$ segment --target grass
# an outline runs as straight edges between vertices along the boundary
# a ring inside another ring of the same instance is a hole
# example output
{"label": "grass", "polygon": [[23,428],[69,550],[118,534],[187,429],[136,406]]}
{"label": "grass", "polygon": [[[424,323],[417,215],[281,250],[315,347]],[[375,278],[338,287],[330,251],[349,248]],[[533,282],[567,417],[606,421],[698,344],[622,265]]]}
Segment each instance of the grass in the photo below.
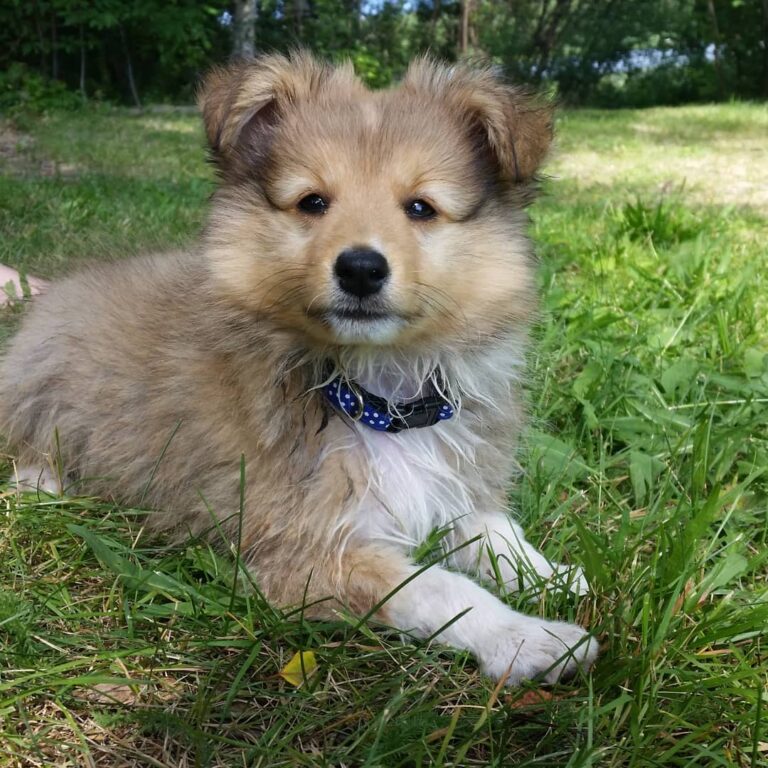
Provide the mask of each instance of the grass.
{"label": "grass", "polygon": [[[532,421],[521,460],[526,472],[511,498],[530,537],[554,558],[582,562],[594,592],[582,600],[547,592],[537,607],[509,597],[513,605],[551,617],[575,618],[601,635],[603,652],[592,675],[566,686],[495,691],[467,656],[349,623],[313,624],[265,605],[232,561],[201,541],[174,548],[141,535],[142,513],[91,499],[56,499],[0,492],[0,766],[729,766],[754,767],[768,764],[766,632],[768,628],[768,288],[764,250],[768,229],[764,200],[768,155],[754,152],[768,124],[765,106],[737,105],[567,114],[560,119],[560,150],[533,221],[541,259],[542,315],[531,360]],[[187,115],[139,115],[107,111],[53,116],[18,129],[0,181],[0,261],[50,277],[80,259],[181,244],[194,237],[211,183],[195,118]],[[278,673],[298,650],[313,650],[318,668],[301,687],[294,686]],[[19,315],[18,307],[1,317],[6,334]]]}
{"label": "grass", "polygon": [[175,247],[189,241],[202,224],[204,203],[213,188],[213,172],[204,162],[202,129],[190,114],[167,113],[138,115],[106,109],[56,114],[15,127],[5,124],[0,136],[0,164],[5,154],[4,173],[0,177],[0,261],[45,277],[53,277],[73,267],[73,261],[92,258],[117,257],[154,247]]}

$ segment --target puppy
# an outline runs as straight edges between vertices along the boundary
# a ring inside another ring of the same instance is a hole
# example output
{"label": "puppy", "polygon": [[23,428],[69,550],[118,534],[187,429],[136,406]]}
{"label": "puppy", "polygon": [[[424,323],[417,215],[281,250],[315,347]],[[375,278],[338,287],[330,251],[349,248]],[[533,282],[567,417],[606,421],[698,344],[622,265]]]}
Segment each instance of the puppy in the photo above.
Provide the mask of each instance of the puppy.
{"label": "puppy", "polygon": [[[551,112],[486,70],[416,61],[398,88],[370,93],[347,66],[329,67],[300,52],[289,57],[269,56],[216,69],[205,79],[199,98],[212,158],[220,177],[200,246],[190,252],[151,256],[92,269],[55,285],[36,303],[5,357],[0,374],[0,427],[18,456],[18,482],[52,487],[77,479],[77,488],[157,510],[150,518],[153,527],[197,534],[215,528],[241,543],[242,556],[268,598],[282,606],[308,601],[315,616],[346,610],[474,653],[487,675],[513,683],[536,676],[550,682],[593,663],[598,644],[579,626],[519,614],[458,570],[483,578],[497,569],[510,588],[521,589],[526,571],[547,579],[558,569],[532,547],[507,513],[507,487],[523,418],[520,392],[527,328],[535,305],[534,264],[524,209],[535,192],[535,174],[551,142]],[[420,572],[408,554],[436,528],[449,529],[445,562]],[[245,459],[244,505],[240,520],[241,456]]]}

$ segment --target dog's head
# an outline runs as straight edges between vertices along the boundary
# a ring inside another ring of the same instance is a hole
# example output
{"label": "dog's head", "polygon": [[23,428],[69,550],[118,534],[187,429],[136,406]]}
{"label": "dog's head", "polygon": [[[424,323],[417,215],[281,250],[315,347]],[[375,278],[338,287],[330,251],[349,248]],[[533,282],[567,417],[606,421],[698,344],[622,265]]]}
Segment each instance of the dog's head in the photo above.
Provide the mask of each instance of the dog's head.
{"label": "dog's head", "polygon": [[533,292],[530,248],[524,234],[524,207],[532,195],[535,174],[551,142],[551,109],[497,78],[491,70],[437,64],[425,58],[414,62],[399,87],[374,93],[364,88],[349,66],[331,67],[304,54],[269,56],[213,70],[203,83],[199,98],[212,155],[223,181],[215,196],[205,242],[214,276],[230,300],[317,345],[384,345],[404,348],[439,339],[452,343],[472,343],[524,320],[530,314]]}

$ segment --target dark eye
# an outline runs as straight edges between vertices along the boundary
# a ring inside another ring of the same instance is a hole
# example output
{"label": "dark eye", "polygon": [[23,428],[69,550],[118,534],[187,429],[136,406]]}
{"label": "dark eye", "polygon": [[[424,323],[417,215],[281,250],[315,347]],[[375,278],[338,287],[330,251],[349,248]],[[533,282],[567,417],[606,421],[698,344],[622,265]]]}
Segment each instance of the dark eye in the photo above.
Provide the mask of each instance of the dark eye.
{"label": "dark eye", "polygon": [[298,208],[302,211],[306,213],[315,215],[324,214],[328,208],[328,203],[324,198],[317,194],[310,194],[302,198],[298,203]]}
{"label": "dark eye", "polygon": [[405,211],[408,216],[413,219],[426,220],[434,218],[437,214],[435,210],[430,204],[425,201],[420,199],[416,199],[408,203],[405,207]]}

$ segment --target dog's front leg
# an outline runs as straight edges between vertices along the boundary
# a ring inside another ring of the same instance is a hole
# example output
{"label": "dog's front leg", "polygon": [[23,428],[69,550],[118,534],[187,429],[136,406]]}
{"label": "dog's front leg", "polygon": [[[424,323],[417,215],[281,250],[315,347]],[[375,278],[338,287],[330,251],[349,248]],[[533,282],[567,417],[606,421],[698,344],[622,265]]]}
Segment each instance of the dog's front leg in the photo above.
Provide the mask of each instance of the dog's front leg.
{"label": "dog's front leg", "polygon": [[523,529],[504,512],[490,513],[479,513],[473,516],[461,526],[460,540],[467,541],[479,537],[477,542],[458,550],[455,556],[455,563],[464,570],[492,578],[499,574],[506,587],[513,592],[519,592],[525,589],[541,589],[543,580],[556,588],[560,586],[582,595],[589,593],[589,585],[579,567],[551,562],[526,540]]}
{"label": "dog's front leg", "polygon": [[465,576],[434,566],[416,575],[419,569],[399,550],[381,545],[367,544],[346,552],[339,599],[358,613],[367,614],[381,601],[386,600],[374,615],[377,619],[420,638],[434,638],[453,647],[470,651],[479,661],[484,672],[495,679],[506,678],[511,685],[523,679],[539,678],[551,682],[590,666],[597,655],[597,641],[578,625],[541,619],[513,611],[484,589]]}

